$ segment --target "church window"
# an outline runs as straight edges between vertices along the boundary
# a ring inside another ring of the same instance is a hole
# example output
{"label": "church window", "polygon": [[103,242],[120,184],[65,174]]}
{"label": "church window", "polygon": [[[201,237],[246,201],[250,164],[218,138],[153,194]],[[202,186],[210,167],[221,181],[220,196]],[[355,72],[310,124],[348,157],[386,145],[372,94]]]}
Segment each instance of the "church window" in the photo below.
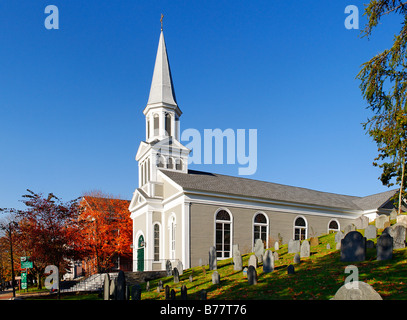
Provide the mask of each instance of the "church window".
{"label": "church window", "polygon": [[167,136],[171,136],[172,135],[171,132],[172,132],[171,128],[171,124],[172,118],[170,114],[166,113],[165,116],[165,131]]}
{"label": "church window", "polygon": [[156,223],[154,226],[154,261],[159,261],[160,251],[159,253],[160,245],[160,228],[159,224]]}
{"label": "church window", "polygon": [[306,219],[300,216],[295,219],[294,228],[294,240],[305,240],[307,237],[307,224]]}
{"label": "church window", "polygon": [[167,168],[170,169],[174,169],[174,160],[171,156],[170,158],[168,158]]}
{"label": "church window", "polygon": [[337,220],[336,219],[332,219],[332,221],[331,219],[328,225],[328,233],[334,233],[339,231],[339,224]]}
{"label": "church window", "polygon": [[254,218],[253,227],[253,245],[257,239],[261,239],[263,242],[266,248],[268,247],[268,226],[267,217],[262,213],[257,213]]}
{"label": "church window", "polygon": [[178,170],[182,171],[183,169],[183,163],[181,159],[176,159],[176,170]]}
{"label": "church window", "polygon": [[153,119],[153,126],[154,136],[158,136],[159,134],[159,116],[158,114],[154,114]]}
{"label": "church window", "polygon": [[159,155],[157,155],[157,167],[162,168],[166,167],[165,166],[165,160],[163,156]]}
{"label": "church window", "polygon": [[150,137],[150,120],[148,117],[147,122],[147,141]]}
{"label": "church window", "polygon": [[232,241],[231,237],[232,233],[231,227],[232,229],[231,215],[228,211],[220,209],[216,214],[215,219],[215,245],[217,253],[217,258],[222,259],[231,257],[231,245]]}

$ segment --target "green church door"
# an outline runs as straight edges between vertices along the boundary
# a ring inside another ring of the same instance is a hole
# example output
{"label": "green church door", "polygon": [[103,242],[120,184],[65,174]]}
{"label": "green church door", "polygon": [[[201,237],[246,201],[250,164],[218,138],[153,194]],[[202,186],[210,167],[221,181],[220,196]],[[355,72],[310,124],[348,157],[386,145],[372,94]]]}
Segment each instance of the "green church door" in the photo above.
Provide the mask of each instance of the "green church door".
{"label": "green church door", "polygon": [[141,235],[138,240],[137,260],[137,271],[144,271],[144,237]]}

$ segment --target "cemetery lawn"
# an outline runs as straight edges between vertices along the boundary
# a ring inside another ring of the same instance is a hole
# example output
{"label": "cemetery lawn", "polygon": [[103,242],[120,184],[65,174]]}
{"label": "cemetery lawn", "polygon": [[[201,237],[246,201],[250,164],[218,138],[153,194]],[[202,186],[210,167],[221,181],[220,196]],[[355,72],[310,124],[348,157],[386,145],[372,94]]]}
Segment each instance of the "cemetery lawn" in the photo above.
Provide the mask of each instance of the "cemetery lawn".
{"label": "cemetery lawn", "polygon": [[[307,300],[326,300],[332,298],[336,292],[344,283],[345,279],[350,275],[344,273],[345,267],[352,264],[358,267],[359,275],[359,280],[369,284],[386,300],[392,299],[401,300],[407,300],[407,274],[406,270],[407,256],[407,248],[394,250],[392,260],[376,261],[376,249],[367,249],[365,262],[340,262],[340,250],[326,249],[327,242],[331,248],[335,248],[334,234],[319,236],[320,245],[311,247],[311,256],[307,258],[302,258],[300,263],[295,265],[295,274],[287,275],[287,266],[293,263],[294,253],[287,254],[287,245],[282,245],[278,251],[279,260],[275,262],[275,268],[273,273],[263,274],[261,265],[256,269],[258,277],[257,285],[249,285],[242,272],[233,270],[232,258],[218,262],[218,271],[221,281],[219,285],[212,285],[212,272],[205,265],[206,276],[201,266],[185,270],[178,284],[173,284],[173,276],[162,278],[163,288],[167,285],[176,291],[177,299],[180,299],[181,286],[185,284],[188,290],[188,300],[198,300],[200,290],[206,289],[208,299],[225,300],[245,300],[249,299],[262,300],[272,299]],[[141,283],[142,293],[142,299],[157,300],[165,299],[164,291],[157,293],[156,289],[159,279],[150,281],[150,292],[145,291],[145,283]],[[248,265],[249,256],[254,253],[243,255],[243,267]],[[189,277],[192,273],[194,282],[189,282]]]}

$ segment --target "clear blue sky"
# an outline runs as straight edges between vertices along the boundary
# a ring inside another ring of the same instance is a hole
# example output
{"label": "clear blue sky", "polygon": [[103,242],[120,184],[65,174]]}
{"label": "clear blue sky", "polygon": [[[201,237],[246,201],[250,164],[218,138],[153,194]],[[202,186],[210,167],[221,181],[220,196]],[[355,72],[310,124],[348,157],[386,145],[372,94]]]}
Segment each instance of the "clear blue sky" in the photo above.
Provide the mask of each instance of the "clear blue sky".
{"label": "clear blue sky", "polygon": [[[1,0],[0,8],[0,207],[20,207],[19,201],[27,188],[45,194],[52,192],[67,201],[79,196],[85,191],[97,189],[129,199],[137,186],[138,176],[137,164],[134,158],[139,144],[145,137],[143,110],[147,102],[160,31],[160,13],[164,13],[164,31],[178,103],[182,111],[181,129],[254,128],[258,130],[258,169],[252,178],[325,191],[362,196],[387,190],[377,179],[381,171],[371,165],[377,151],[376,146],[364,132],[361,124],[369,115],[355,79],[362,63],[389,46],[400,23],[393,17],[387,18],[370,40],[360,38],[359,30],[347,30],[344,25],[346,6],[352,4],[359,7],[361,28],[366,21],[362,15],[365,1],[320,0],[299,1],[269,0],[235,1],[207,0],[203,1],[65,0]],[[59,30],[48,30],[44,27],[45,7],[52,4],[59,8]],[[193,169],[236,175],[240,164],[232,165],[194,165]]]}

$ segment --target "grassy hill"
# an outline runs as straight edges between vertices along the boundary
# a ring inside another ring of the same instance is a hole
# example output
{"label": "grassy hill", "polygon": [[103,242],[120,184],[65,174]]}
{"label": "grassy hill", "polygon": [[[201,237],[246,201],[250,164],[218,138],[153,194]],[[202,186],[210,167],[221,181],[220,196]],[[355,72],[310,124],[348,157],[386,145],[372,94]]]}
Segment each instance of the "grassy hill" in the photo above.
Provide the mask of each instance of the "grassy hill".
{"label": "grassy hill", "polygon": [[[185,270],[178,283],[174,285],[172,277],[161,278],[164,287],[168,285],[175,290],[179,300],[181,287],[184,283],[188,289],[188,299],[199,299],[199,292],[204,288],[207,292],[207,298],[224,300],[235,299],[239,300],[254,299],[277,299],[324,300],[332,298],[336,292],[344,283],[345,279],[349,274],[344,273],[345,267],[352,264],[358,267],[359,273],[359,280],[370,284],[385,299],[394,299],[401,300],[407,299],[407,274],[406,270],[407,256],[407,249],[393,250],[393,259],[388,261],[376,261],[376,249],[367,249],[366,261],[350,263],[340,261],[340,250],[326,249],[326,244],[330,243],[330,248],[335,248],[334,234],[319,237],[320,244],[311,248],[311,257],[303,258],[300,263],[295,265],[295,274],[287,276],[287,266],[293,263],[294,253],[287,254],[287,245],[282,245],[278,251],[279,260],[275,262],[275,269],[272,273],[264,274],[260,265],[257,269],[258,285],[248,285],[247,278],[243,278],[243,273],[233,270],[232,258],[218,262],[218,270],[221,280],[220,285],[212,285],[212,271],[205,265],[205,274],[202,267],[197,267]],[[156,289],[159,279],[150,281],[150,292],[145,291],[145,283],[142,284],[142,299],[162,300],[166,297],[164,292],[157,293]],[[250,254],[243,255],[243,265],[247,266]],[[189,277],[192,273],[194,282],[189,282]]]}

